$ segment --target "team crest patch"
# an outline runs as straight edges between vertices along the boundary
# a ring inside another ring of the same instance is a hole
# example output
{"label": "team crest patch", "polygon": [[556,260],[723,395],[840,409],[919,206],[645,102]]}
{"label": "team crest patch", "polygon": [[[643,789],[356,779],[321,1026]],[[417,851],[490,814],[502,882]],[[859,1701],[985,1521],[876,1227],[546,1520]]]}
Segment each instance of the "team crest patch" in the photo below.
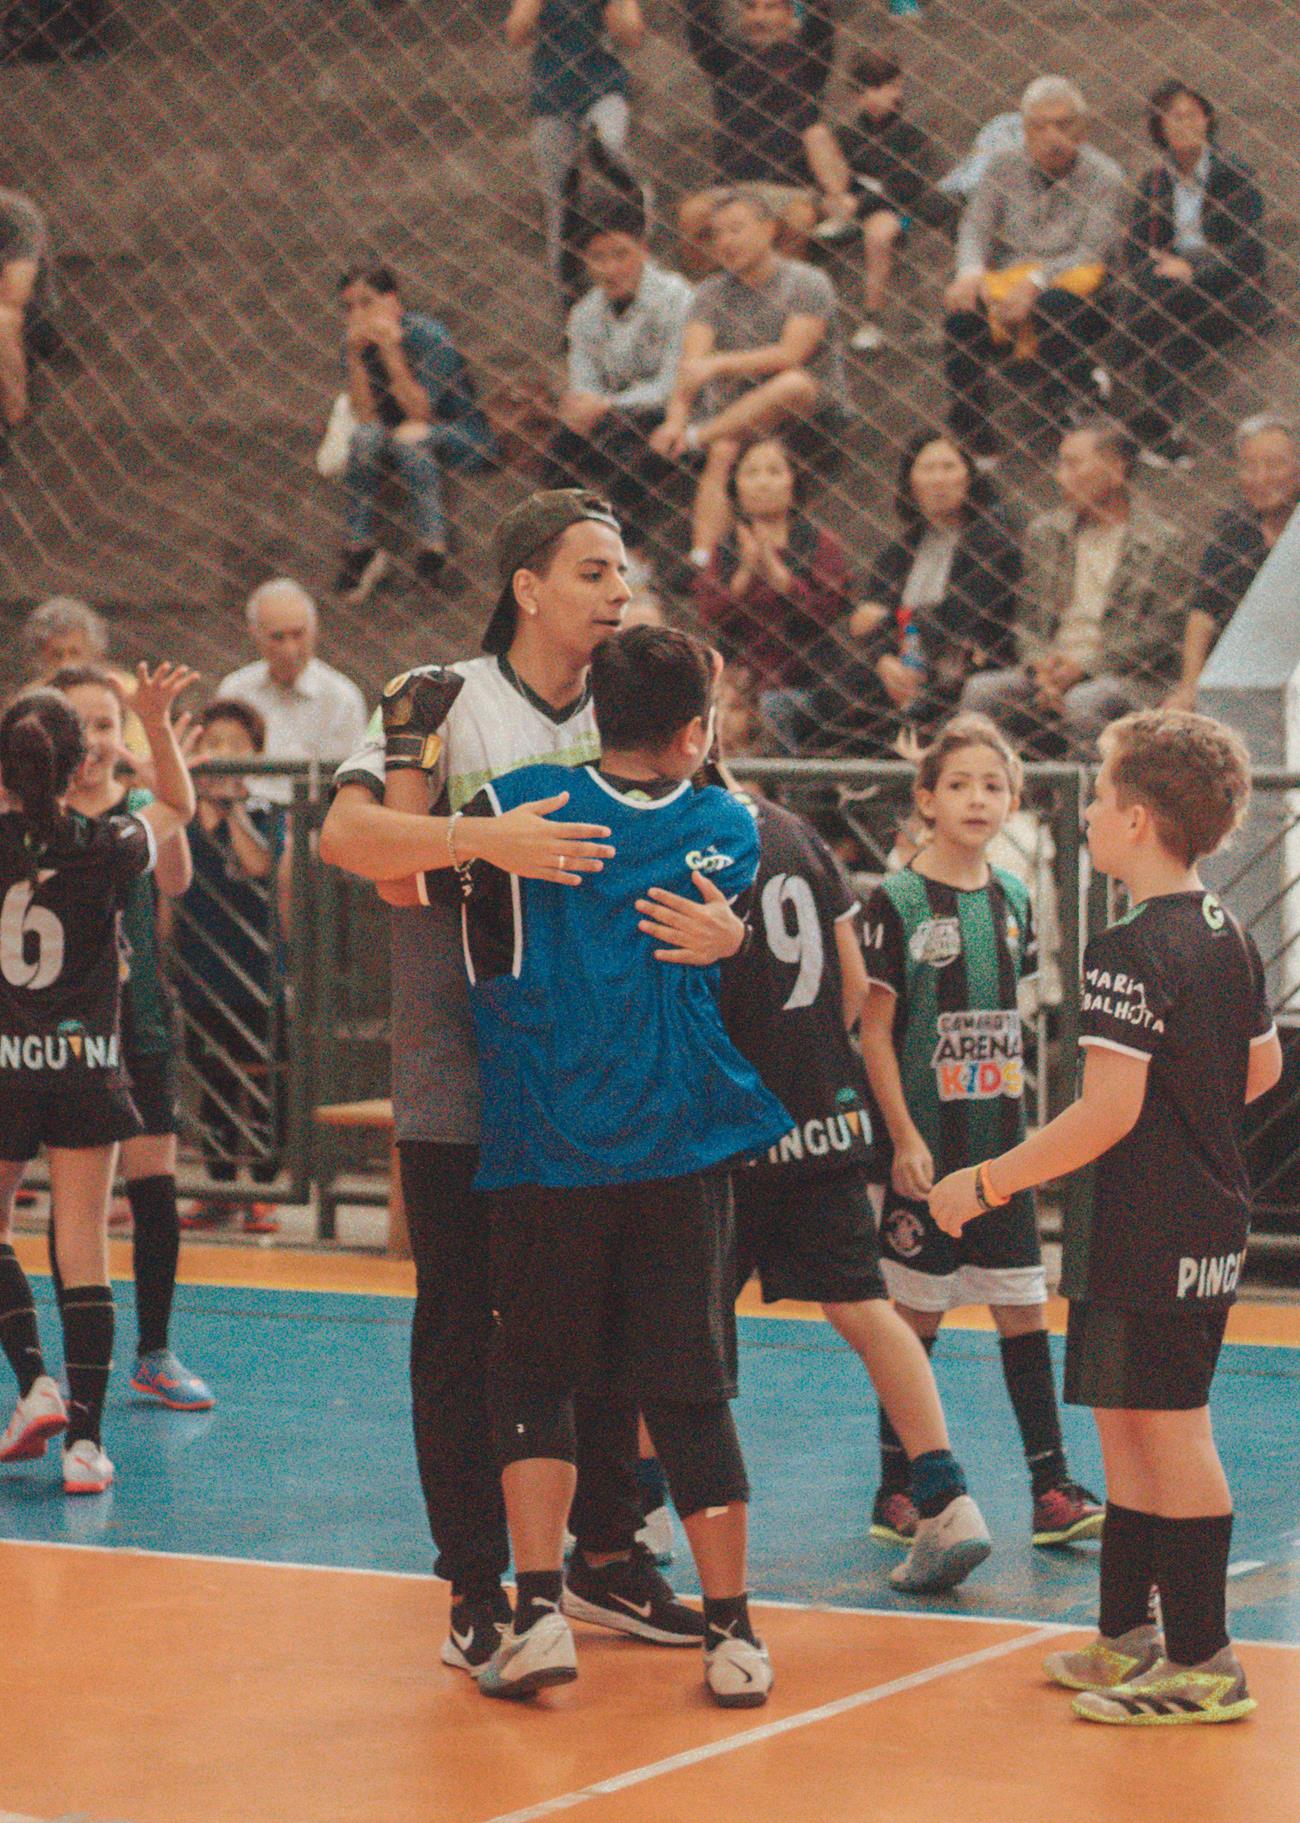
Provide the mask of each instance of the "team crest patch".
{"label": "team crest patch", "polygon": [[1013,912],[1008,912],[1005,927],[1006,941],[1009,949],[1015,951],[1020,939],[1021,929],[1018,921]]}
{"label": "team crest patch", "polygon": [[734,857],[727,856],[711,844],[707,850],[692,850],[685,855],[685,863],[690,870],[706,874],[715,873],[726,869],[734,864]]}
{"label": "team crest patch", "polygon": [[1205,923],[1212,932],[1217,933],[1225,927],[1226,915],[1222,906],[1213,894],[1206,894],[1202,902],[1202,913]]}
{"label": "team crest patch", "polygon": [[906,1208],[896,1207],[886,1212],[883,1224],[885,1237],[892,1251],[902,1258],[913,1258],[922,1251],[925,1235],[924,1227],[916,1213]]}
{"label": "team crest patch", "polygon": [[948,966],[961,952],[962,947],[959,922],[956,918],[925,919],[916,929],[909,942],[909,952],[913,960],[939,969]]}

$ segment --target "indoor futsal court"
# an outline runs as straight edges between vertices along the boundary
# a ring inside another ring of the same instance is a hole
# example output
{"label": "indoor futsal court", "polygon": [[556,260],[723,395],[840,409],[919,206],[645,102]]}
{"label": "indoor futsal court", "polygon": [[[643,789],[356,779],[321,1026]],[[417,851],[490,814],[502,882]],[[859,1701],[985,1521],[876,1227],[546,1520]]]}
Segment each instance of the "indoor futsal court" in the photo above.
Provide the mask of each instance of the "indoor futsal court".
{"label": "indoor futsal court", "polygon": [[[1004,1823],[1008,1820],[1281,1823],[1297,1816],[1296,1740],[1300,1737],[1300,1309],[1247,1302],[1235,1308],[1213,1398],[1221,1449],[1238,1501],[1228,1612],[1260,1709],[1239,1726],[1135,1733],[1071,1722],[1067,1696],[1041,1679],[1038,1661],[1061,1632],[1092,1627],[1096,1548],[1030,1552],[1025,1478],[991,1335],[973,1326],[946,1329],[935,1361],[953,1432],[996,1540],[994,1556],[952,1597],[903,1600],[884,1581],[894,1553],[865,1539],[875,1448],[875,1404],[859,1365],[825,1324],[793,1305],[743,1317],[740,1422],[754,1487],[752,1584],[778,1675],[772,1702],[760,1712],[721,1712],[704,1698],[697,1658],[579,1626],[580,1681],[521,1707],[491,1703],[437,1658],[446,1629],[446,1588],[432,1579],[410,1441],[405,1361],[411,1268],[387,1261],[190,1244],[178,1304],[178,1331],[219,1394],[215,1413],[186,1417],[132,1404],[118,1375],[105,1423],[120,1477],[110,1497],[67,1502],[52,1461],[9,1466],[0,1478],[3,1710],[0,1823],[527,1823],[575,1811],[591,1823]],[[1067,1444],[1079,1476],[1097,1486],[1101,1471],[1086,1413],[1066,1407]],[[43,1240],[19,1243],[28,1270],[42,1268]],[[680,1532],[675,1586],[694,1589]]]}

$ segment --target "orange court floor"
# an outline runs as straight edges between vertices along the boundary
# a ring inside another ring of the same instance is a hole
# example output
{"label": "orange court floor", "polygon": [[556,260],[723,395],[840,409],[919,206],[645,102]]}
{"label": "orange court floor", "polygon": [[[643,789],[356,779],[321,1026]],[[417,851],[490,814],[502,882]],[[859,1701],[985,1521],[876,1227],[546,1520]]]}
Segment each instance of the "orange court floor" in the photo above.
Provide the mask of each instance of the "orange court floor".
{"label": "orange court floor", "polygon": [[[764,1601],[756,1611],[778,1673],[772,1701],[760,1711],[721,1713],[703,1695],[698,1657],[579,1627],[580,1680],[523,1706],[491,1702],[437,1656],[447,1628],[446,1587],[426,1574],[250,1558],[247,1548],[191,1555],[167,1534],[168,1475],[151,1484],[149,1500],[164,1503],[160,1548],[138,1549],[107,1520],[20,1538],[2,1521],[44,1498],[36,1478],[0,1490],[0,1656],[0,1823],[530,1823],[576,1811],[583,1823],[998,1823],[1021,1816],[1052,1823],[1287,1823],[1300,1816],[1300,1649],[1285,1637],[1239,1645],[1260,1709],[1248,1722],[1216,1728],[1111,1729],[1072,1720],[1067,1696],[1042,1678],[1042,1655],[1077,1628],[1021,1616]],[[284,1293],[410,1295],[409,1267],[367,1258],[190,1244],[183,1259],[188,1284]],[[1232,1327],[1242,1349],[1288,1350],[1300,1345],[1300,1309],[1241,1304]],[[197,1427],[173,1446],[172,1467],[205,1444]],[[20,1249],[39,1270],[38,1249],[26,1239]],[[403,1456],[392,1475],[413,1473]]]}

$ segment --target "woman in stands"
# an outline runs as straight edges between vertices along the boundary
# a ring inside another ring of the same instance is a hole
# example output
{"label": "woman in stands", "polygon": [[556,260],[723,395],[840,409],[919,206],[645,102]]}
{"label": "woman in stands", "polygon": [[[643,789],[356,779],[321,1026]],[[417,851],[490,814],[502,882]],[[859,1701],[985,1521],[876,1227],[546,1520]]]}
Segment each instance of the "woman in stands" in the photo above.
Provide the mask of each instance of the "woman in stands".
{"label": "woman in stands", "polygon": [[[62,1480],[68,1494],[101,1494],[111,1485],[114,1467],[100,1444],[100,1423],[111,1362],[114,1316],[107,1257],[107,1209],[118,1142],[141,1131],[120,1058],[120,913],[132,882],[152,867],[159,843],[183,828],[194,812],[194,791],[171,724],[170,707],[196,674],[162,663],[152,674],[141,665],[134,707],[149,740],[157,800],[133,815],[119,813],[91,819],[69,808],[66,799],[87,751],[80,717],[65,697],[47,689],[24,693],[0,717],[0,769],[8,806],[0,816],[0,1340],[19,1381],[19,1403],[0,1441],[0,1462],[43,1456],[49,1437],[66,1430]],[[67,1405],[45,1370],[30,1288],[11,1244],[13,1198],[26,1165],[43,1143],[47,1147],[63,1292],[62,1316],[69,1395]]]}
{"label": "woman in stands", "polygon": [[[865,599],[813,660],[824,680],[812,699],[810,745],[822,751],[894,752],[903,729],[923,744],[955,709],[965,681],[974,671],[1015,662],[1015,621],[1022,556],[1016,539],[985,478],[951,433],[922,430],[913,437],[901,458],[895,502],[900,533],[879,552],[867,579]],[[846,664],[845,642],[855,655]]]}
{"label": "woman in stands", "polygon": [[[121,1169],[133,1220],[133,1266],[137,1321],[137,1348],[131,1389],[173,1410],[208,1411],[215,1402],[206,1384],[179,1361],[169,1346],[170,1318],[178,1263],[180,1232],[176,1192],[177,1092],[174,1014],[158,964],[155,918],[158,891],[174,899],[189,889],[193,871],[187,835],[182,829],[160,844],[153,878],[132,881],[122,912],[130,975],[123,989],[122,1016],[123,1061],[144,1130],[122,1142]],[[93,819],[122,811],[135,815],[154,801],[152,793],[117,776],[124,749],[123,702],[115,677],[100,666],[78,665],[61,667],[49,682],[71,702],[82,722],[88,752],[68,795],[68,808]],[[59,1275],[53,1223],[49,1239],[57,1284]]]}
{"label": "woman in stands", "polygon": [[770,435],[752,442],[736,463],[729,485],[736,517],[734,530],[716,548],[709,564],[694,580],[694,598],[698,613],[728,657],[743,662],[755,680],[765,716],[772,695],[777,716],[788,692],[810,689],[818,679],[807,663],[809,653],[831,625],[848,613],[851,599],[848,558],[840,540],[801,511],[801,476],[783,439]]}

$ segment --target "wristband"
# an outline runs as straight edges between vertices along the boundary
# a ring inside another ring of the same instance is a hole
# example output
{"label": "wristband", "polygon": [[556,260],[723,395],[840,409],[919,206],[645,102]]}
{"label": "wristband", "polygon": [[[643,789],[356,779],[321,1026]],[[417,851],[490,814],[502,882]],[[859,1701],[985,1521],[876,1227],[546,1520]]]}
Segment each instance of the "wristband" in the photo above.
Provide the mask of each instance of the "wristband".
{"label": "wristband", "polygon": [[977,1169],[975,1177],[975,1194],[982,1213],[987,1213],[1007,1205],[1011,1200],[1010,1196],[998,1196],[993,1190],[988,1177],[988,1161],[984,1161]]}

